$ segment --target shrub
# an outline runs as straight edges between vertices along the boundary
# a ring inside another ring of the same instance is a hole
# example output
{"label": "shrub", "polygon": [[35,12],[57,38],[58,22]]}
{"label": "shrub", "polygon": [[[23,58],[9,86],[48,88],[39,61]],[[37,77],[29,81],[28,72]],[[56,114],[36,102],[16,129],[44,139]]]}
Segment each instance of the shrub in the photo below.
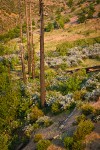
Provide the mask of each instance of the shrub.
{"label": "shrub", "polygon": [[57,114],[62,110],[60,110],[60,106],[59,102],[56,102],[52,104],[51,109],[52,113]]}
{"label": "shrub", "polygon": [[86,90],[81,90],[79,91],[75,91],[73,97],[75,101],[80,100],[82,100],[83,96],[86,94]]}
{"label": "shrub", "polygon": [[72,150],[84,150],[84,145],[83,147],[82,141],[79,140],[79,141],[74,142],[72,146]]}
{"label": "shrub", "polygon": [[68,6],[71,7],[73,6],[73,0],[69,0],[67,3]]}
{"label": "shrub", "polygon": [[34,142],[38,142],[42,139],[42,135],[40,134],[35,134],[34,138]]}
{"label": "shrub", "polygon": [[88,104],[84,104],[81,108],[82,109],[82,113],[85,115],[88,115],[93,113],[94,112],[94,108],[90,105]]}
{"label": "shrub", "polygon": [[100,0],[96,0],[96,3],[99,4],[100,4]]}
{"label": "shrub", "polygon": [[34,131],[35,130],[39,128],[39,124],[38,123],[34,123],[33,126]]}
{"label": "shrub", "polygon": [[52,143],[48,140],[40,140],[37,145],[37,150],[47,150],[47,149],[51,144]]}
{"label": "shrub", "polygon": [[70,18],[65,16],[64,19],[64,23],[68,23],[70,20]]}
{"label": "shrub", "polygon": [[41,111],[43,110],[41,110],[36,106],[32,108],[30,115],[30,120],[34,122],[35,121],[40,117],[44,115],[45,114]]}
{"label": "shrub", "polygon": [[49,118],[51,117],[45,116],[41,117],[35,122],[37,123],[42,126],[42,125],[46,127],[50,126],[52,124],[52,120]]}
{"label": "shrub", "polygon": [[85,120],[87,121],[82,121],[80,122],[76,131],[74,134],[74,141],[76,141],[83,140],[87,134],[91,133],[91,132],[94,128],[94,124],[89,120]]}
{"label": "shrub", "polygon": [[71,137],[66,137],[64,140],[64,146],[69,150],[72,148],[73,140],[73,138]]}
{"label": "shrub", "polygon": [[89,19],[93,18],[93,15],[95,11],[94,6],[92,3],[89,5],[89,9],[87,18]]}
{"label": "shrub", "polygon": [[78,14],[78,23],[84,23],[86,21],[86,17],[84,12],[82,12]]}
{"label": "shrub", "polygon": [[82,121],[85,121],[86,120],[86,116],[83,114],[79,116],[76,118],[76,120],[78,124]]}
{"label": "shrub", "polygon": [[58,20],[58,24],[59,28],[63,28],[64,30],[64,23],[65,23],[63,18],[61,18]]}
{"label": "shrub", "polygon": [[52,31],[54,28],[54,27],[53,23],[51,23],[49,22],[45,28],[45,31],[48,32]]}

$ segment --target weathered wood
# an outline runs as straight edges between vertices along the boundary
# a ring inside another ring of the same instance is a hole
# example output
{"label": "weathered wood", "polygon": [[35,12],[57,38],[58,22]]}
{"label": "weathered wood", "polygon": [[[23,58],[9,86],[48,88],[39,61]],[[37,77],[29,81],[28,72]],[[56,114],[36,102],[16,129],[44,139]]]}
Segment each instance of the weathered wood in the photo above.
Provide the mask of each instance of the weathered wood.
{"label": "weathered wood", "polygon": [[44,66],[44,13],[43,15],[44,9],[44,5],[43,0],[39,0],[40,10],[40,26],[41,24],[40,31],[40,92],[41,106],[44,107],[45,105],[45,98],[46,92],[45,85],[45,81]]}
{"label": "weathered wood", "polygon": [[19,11],[20,25],[20,45],[21,55],[21,59],[22,69],[23,79],[24,83],[26,83],[26,79],[25,66],[24,56],[24,52],[23,39],[23,35],[22,22],[23,24],[22,20],[23,16],[21,8],[22,8],[22,2],[24,1],[19,0]]}
{"label": "weathered wood", "polygon": [[86,71],[86,73],[93,72],[100,71],[100,65],[97,66],[96,64],[96,66],[88,67],[77,68],[68,70],[66,70],[66,73],[71,73],[76,72],[80,70],[85,69]]}

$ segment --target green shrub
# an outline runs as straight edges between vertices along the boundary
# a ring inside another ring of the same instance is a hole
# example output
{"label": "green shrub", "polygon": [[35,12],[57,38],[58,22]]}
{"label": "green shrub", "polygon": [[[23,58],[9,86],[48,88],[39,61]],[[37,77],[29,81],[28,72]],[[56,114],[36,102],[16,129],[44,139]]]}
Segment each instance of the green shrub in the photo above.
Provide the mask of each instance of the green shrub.
{"label": "green shrub", "polygon": [[96,3],[99,4],[100,4],[100,0],[96,0]]}
{"label": "green shrub", "polygon": [[75,101],[80,100],[82,100],[83,96],[86,94],[86,90],[82,90],[78,91],[75,91],[73,95],[73,97]]}
{"label": "green shrub", "polygon": [[92,3],[89,5],[88,15],[87,18],[89,19],[93,18],[93,15],[95,11],[94,6]]}
{"label": "green shrub", "polygon": [[34,142],[40,142],[38,141],[42,140],[42,135],[40,134],[35,134],[34,138]]}
{"label": "green shrub", "polygon": [[41,110],[36,106],[32,108],[30,115],[30,120],[34,122],[35,121],[40,117],[44,115],[45,114],[41,111],[43,110]]}
{"label": "green shrub", "polygon": [[81,140],[74,142],[72,146],[72,150],[84,150],[84,147]]}
{"label": "green shrub", "polygon": [[48,148],[51,144],[52,143],[48,140],[40,140],[37,145],[37,150],[47,150]]}
{"label": "green shrub", "polygon": [[54,27],[53,23],[51,23],[49,22],[45,28],[44,30],[47,32],[49,32],[53,30],[54,28]]}
{"label": "green shrub", "polygon": [[73,0],[69,0],[67,3],[68,6],[71,7],[73,6]]}
{"label": "green shrub", "polygon": [[65,16],[64,19],[64,23],[68,23],[70,20],[70,18]]}
{"label": "green shrub", "polygon": [[93,113],[94,112],[94,108],[92,106],[88,104],[84,104],[81,108],[82,109],[82,113],[85,115],[89,115]]}
{"label": "green shrub", "polygon": [[34,131],[35,130],[39,128],[39,124],[38,123],[34,123],[33,126]]}
{"label": "green shrub", "polygon": [[92,45],[96,43],[100,43],[100,37],[96,37],[94,38],[82,39],[70,42],[67,41],[57,45],[56,47],[56,51],[60,54],[59,55],[63,56],[67,55],[68,51],[68,49],[73,48],[71,47],[82,46],[82,47]]}
{"label": "green shrub", "polygon": [[52,104],[51,109],[52,113],[56,114],[60,113],[60,106],[59,102],[56,102]]}
{"label": "green shrub", "polygon": [[76,120],[78,124],[82,121],[85,121],[86,120],[86,116],[83,114],[79,116],[76,118]]}
{"label": "green shrub", "polygon": [[65,29],[64,28],[64,23],[65,23],[63,18],[61,18],[57,21],[58,23],[59,28]]}
{"label": "green shrub", "polygon": [[74,141],[76,141],[83,140],[87,134],[91,133],[94,128],[94,124],[89,120],[85,120],[87,121],[82,121],[80,122],[76,131],[74,134]]}
{"label": "green shrub", "polygon": [[86,17],[84,12],[82,12],[78,14],[78,23],[84,23],[86,21]]}
{"label": "green shrub", "polygon": [[69,150],[72,148],[73,140],[73,138],[71,137],[66,137],[64,140],[64,146]]}

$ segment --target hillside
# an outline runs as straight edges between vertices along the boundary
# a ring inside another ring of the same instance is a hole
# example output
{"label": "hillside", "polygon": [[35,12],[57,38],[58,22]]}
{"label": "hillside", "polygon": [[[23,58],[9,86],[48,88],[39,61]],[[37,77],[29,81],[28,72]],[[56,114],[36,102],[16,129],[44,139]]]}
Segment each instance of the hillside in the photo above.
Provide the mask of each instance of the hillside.
{"label": "hillside", "polygon": [[[32,0],[32,23],[30,18],[28,18],[29,26],[28,31],[27,28],[25,14],[25,4],[23,0],[22,11],[22,20],[20,20],[18,12],[19,12],[19,0],[0,0],[0,150],[75,150],[100,150],[100,0],[44,0],[44,41],[42,37],[42,42],[44,42],[44,56],[43,51],[40,46],[40,40],[42,36],[40,21],[38,0]],[[42,103],[41,92],[44,97],[44,106]],[[44,73],[45,85],[41,78]],[[22,36],[19,35],[22,28]],[[43,65],[40,60],[44,61],[44,68]],[[29,64],[31,68],[29,72]],[[43,90],[43,93],[40,91]]]}
{"label": "hillside", "polygon": [[[61,14],[61,16],[63,16],[70,19],[71,23],[73,23],[77,21],[77,16],[84,8],[88,10],[85,11],[88,11],[89,5],[92,4],[93,4],[94,10],[93,16],[97,18],[100,11],[100,5],[98,0],[91,1],[87,0],[73,0],[72,3],[70,2],[71,0],[68,1],[64,0],[53,0],[47,1],[49,0],[44,0],[45,12],[45,24],[47,24],[47,22],[51,22],[55,21],[56,17]],[[19,4],[18,0],[11,0],[9,1],[5,0],[1,0],[0,3],[0,33],[2,33],[6,32],[10,29],[14,27],[19,24],[18,18]],[[38,2],[39,1],[35,0],[33,2],[33,19],[35,22],[36,28],[38,27],[39,17],[39,11]],[[24,7],[24,0],[23,2],[23,9]],[[25,14],[25,8],[24,10],[24,16]],[[23,19],[25,22],[25,17]]]}

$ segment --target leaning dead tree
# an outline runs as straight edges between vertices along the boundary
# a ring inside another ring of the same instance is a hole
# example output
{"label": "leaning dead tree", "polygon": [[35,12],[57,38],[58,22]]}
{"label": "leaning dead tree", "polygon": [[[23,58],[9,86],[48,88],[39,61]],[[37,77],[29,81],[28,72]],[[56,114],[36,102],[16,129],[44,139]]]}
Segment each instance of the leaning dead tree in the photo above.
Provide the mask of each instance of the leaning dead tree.
{"label": "leaning dead tree", "polygon": [[45,99],[46,93],[45,84],[45,80],[44,65],[44,5],[43,0],[39,0],[40,12],[40,92],[41,106],[44,107],[45,105]]}
{"label": "leaning dead tree", "polygon": [[20,26],[20,45],[21,55],[21,59],[22,69],[23,79],[24,83],[26,83],[26,79],[25,66],[24,53],[23,39],[23,31],[22,27],[23,23],[23,14],[22,9],[24,0],[23,2],[23,0],[19,0],[19,12]]}
{"label": "leaning dead tree", "polygon": [[35,68],[34,53],[33,40],[33,36],[32,21],[32,1],[30,0],[25,0],[26,10],[26,17],[27,31],[27,42],[28,56],[28,73],[31,78],[31,73],[32,75],[33,80],[35,76]]}

